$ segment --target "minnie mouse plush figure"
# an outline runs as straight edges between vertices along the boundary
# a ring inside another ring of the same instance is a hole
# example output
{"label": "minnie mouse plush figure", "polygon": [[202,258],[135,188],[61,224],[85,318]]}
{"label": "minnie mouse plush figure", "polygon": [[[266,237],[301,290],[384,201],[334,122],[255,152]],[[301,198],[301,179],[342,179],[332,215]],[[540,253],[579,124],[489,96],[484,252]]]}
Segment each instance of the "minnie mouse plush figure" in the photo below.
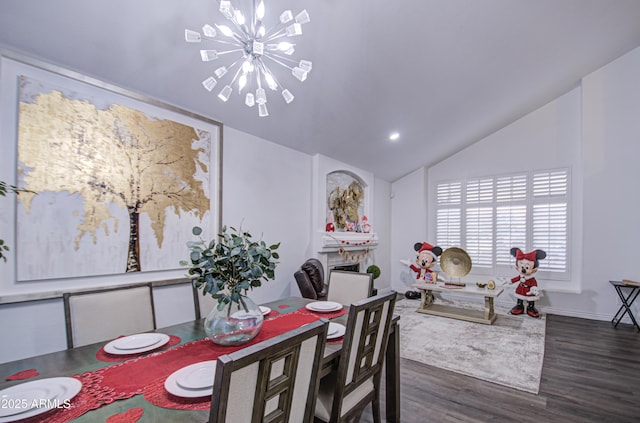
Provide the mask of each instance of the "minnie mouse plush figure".
{"label": "minnie mouse plush figure", "polygon": [[518,248],[512,248],[510,252],[516,259],[515,266],[520,275],[511,279],[511,283],[518,283],[515,292],[515,296],[517,299],[517,304],[511,309],[510,314],[517,315],[523,314],[525,310],[523,302],[527,300],[527,307],[526,311],[527,315],[535,318],[539,318],[539,313],[535,306],[535,300],[538,300],[539,291],[536,279],[532,276],[538,270],[539,260],[546,258],[546,252],[542,250],[535,250],[528,253],[524,253]]}
{"label": "minnie mouse plush figure", "polygon": [[413,246],[417,253],[415,264],[410,264],[409,266],[416,274],[416,279],[423,282],[432,283],[436,283],[437,274],[432,269],[436,263],[437,257],[442,254],[442,249],[437,246],[433,246],[425,242],[421,243],[417,243]]}

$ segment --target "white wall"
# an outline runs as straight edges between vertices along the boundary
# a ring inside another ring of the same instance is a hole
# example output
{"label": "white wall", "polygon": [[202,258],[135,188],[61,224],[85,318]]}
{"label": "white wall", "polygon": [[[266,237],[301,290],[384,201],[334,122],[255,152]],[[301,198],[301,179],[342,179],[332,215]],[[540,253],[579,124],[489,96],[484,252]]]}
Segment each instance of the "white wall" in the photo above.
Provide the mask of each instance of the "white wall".
{"label": "white wall", "polygon": [[[580,289],[580,268],[582,205],[581,146],[580,142],[581,122],[581,88],[575,89],[447,159],[429,168],[429,214],[435,217],[429,220],[429,234],[435,238],[436,185],[440,182],[456,179],[525,171],[566,167],[570,169],[572,201],[570,211],[570,217],[573,224],[569,240],[573,252],[571,260],[573,270],[569,281],[554,281],[546,280],[539,274],[535,275],[540,287],[547,292],[551,290],[578,293]],[[466,281],[487,280],[487,275],[476,276],[473,272],[467,276]],[[514,277],[515,268],[512,272],[492,276]],[[543,306],[548,297],[544,296],[538,305]]]}
{"label": "white wall", "polygon": [[[440,180],[543,168],[570,167],[572,188],[571,240],[573,251],[571,258],[572,272],[570,281],[538,280],[545,291],[543,299],[538,304],[544,312],[609,321],[621,304],[609,280],[631,279],[640,281],[640,271],[637,266],[640,248],[637,238],[640,231],[638,182],[640,178],[640,103],[640,49],[636,49],[585,77],[577,88],[449,158],[428,169],[428,180],[414,173],[393,183],[392,218],[392,263],[398,255],[398,242],[409,244],[410,234],[419,233],[419,213],[410,214],[409,210],[420,210],[422,200],[417,192],[422,182],[429,199],[429,225],[426,238],[435,237],[434,202],[435,196],[434,187]],[[401,279],[402,267],[392,269],[392,278]],[[510,301],[509,297],[501,296],[497,303]],[[640,304],[635,304],[634,313],[639,314]],[[475,276],[471,273],[465,280],[473,281]]]}
{"label": "white wall", "polygon": [[380,241],[373,254],[373,262],[381,269],[381,274],[379,278],[374,281],[375,288],[379,289],[390,288],[392,283],[391,272],[392,267],[390,259],[391,245],[389,241],[392,233],[391,218],[391,205],[390,201],[391,191],[391,183],[375,177],[375,183],[374,202],[373,207],[376,219],[375,222],[375,230]]}
{"label": "white wall", "polygon": [[310,243],[311,189],[311,156],[278,145],[233,129],[225,127],[223,151],[223,224],[237,228],[241,225],[255,237],[263,236],[268,245],[281,242],[279,252],[281,259],[276,271],[276,280],[264,283],[262,287],[251,292],[250,296],[259,303],[276,299],[299,293],[293,274],[307,257],[307,250]]}
{"label": "white wall", "polygon": [[[640,191],[637,184],[640,179],[640,59],[640,47],[586,77],[583,81],[583,120],[582,124],[584,176],[584,227],[582,295],[577,297],[558,296],[558,301],[567,301],[574,308],[589,312],[603,319],[610,319],[619,307],[619,302],[607,280],[627,279],[640,280],[640,244],[638,240],[640,233]],[[640,304],[636,304],[635,315],[640,317]]]}
{"label": "white wall", "polygon": [[415,281],[415,276],[407,266],[400,263],[400,260],[409,260],[413,262],[415,255],[414,244],[418,242],[433,242],[428,238],[427,227],[428,216],[427,211],[427,173],[425,168],[420,168],[410,174],[393,183],[391,187],[391,251],[390,255],[391,265],[391,287],[398,292],[406,292]]}

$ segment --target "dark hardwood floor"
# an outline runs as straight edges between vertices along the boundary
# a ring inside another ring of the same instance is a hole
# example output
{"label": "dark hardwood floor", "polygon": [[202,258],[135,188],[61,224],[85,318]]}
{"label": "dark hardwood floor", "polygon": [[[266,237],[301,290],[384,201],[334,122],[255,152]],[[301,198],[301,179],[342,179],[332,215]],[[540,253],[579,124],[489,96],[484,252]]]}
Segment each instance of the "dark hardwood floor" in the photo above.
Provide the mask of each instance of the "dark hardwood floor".
{"label": "dark hardwood floor", "polygon": [[[632,325],[620,324],[616,329],[608,322],[552,315],[547,315],[545,354],[539,395],[535,395],[451,372],[405,359],[401,360],[401,419],[403,423],[486,422],[547,423],[600,422],[624,423],[640,423],[640,334]],[[372,422],[369,406],[360,422]]]}

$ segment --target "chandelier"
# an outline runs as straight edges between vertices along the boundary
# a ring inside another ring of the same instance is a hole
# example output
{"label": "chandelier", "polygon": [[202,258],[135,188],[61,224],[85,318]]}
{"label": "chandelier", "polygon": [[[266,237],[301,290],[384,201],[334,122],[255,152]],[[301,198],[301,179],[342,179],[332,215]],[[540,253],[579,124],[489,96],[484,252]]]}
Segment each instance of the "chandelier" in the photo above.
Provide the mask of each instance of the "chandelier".
{"label": "chandelier", "polygon": [[210,62],[218,60],[223,56],[229,55],[225,65],[217,67],[210,76],[203,80],[202,84],[207,91],[212,92],[216,86],[222,85],[217,97],[226,103],[236,88],[239,95],[244,95],[244,104],[250,108],[257,104],[259,117],[268,116],[266,87],[273,91],[279,91],[287,105],[293,101],[294,95],[279,81],[268,65],[276,64],[290,70],[292,75],[301,82],[305,81],[312,68],[312,62],[307,60],[296,60],[292,58],[296,45],[289,40],[302,33],[302,25],[310,21],[309,15],[305,9],[294,16],[289,9],[282,12],[277,23],[271,29],[264,25],[265,7],[264,0],[252,0],[252,7],[249,13],[243,12],[230,1],[222,0],[218,11],[227,19],[228,24],[203,25],[201,34],[197,31],[185,29],[185,40],[189,43],[201,43],[203,39],[215,42],[221,47],[217,49],[200,49],[202,62]]}

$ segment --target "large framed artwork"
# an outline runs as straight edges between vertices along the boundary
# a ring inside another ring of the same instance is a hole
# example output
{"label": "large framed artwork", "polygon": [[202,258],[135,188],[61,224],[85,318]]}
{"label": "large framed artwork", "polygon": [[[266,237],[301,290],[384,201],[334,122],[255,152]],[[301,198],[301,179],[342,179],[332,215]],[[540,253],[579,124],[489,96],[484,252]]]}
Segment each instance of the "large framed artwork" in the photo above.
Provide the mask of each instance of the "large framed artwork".
{"label": "large framed artwork", "polygon": [[[187,242],[193,239],[191,227],[200,226],[209,234],[220,230],[221,189],[220,185],[222,125],[212,120],[64,69],[19,56],[2,54],[1,96],[2,150],[11,154],[14,185],[28,191],[17,196],[12,217],[15,223],[15,281],[22,282],[140,272],[179,270],[179,260],[188,258]],[[7,155],[0,164],[7,165]]]}

